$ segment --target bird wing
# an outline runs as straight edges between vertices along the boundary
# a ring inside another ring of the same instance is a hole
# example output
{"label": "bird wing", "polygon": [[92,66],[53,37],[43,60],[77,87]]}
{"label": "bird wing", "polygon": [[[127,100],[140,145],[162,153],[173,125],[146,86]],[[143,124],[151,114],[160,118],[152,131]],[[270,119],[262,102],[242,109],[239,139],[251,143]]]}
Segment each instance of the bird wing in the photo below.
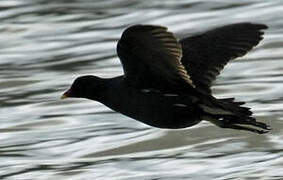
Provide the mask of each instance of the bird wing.
{"label": "bird wing", "polygon": [[136,25],[128,28],[124,31],[117,45],[117,53],[122,63],[125,75],[125,80],[134,87],[141,88],[162,88],[166,86],[168,87],[185,86],[192,88],[194,85],[182,63],[181,65],[182,51],[181,45],[171,32],[167,32],[167,28],[161,26],[145,25]]}
{"label": "bird wing", "polygon": [[225,26],[208,31],[198,35],[182,39],[180,42],[182,46],[183,53],[183,57],[181,61],[196,86],[196,88],[210,94],[211,92],[210,87],[212,83],[220,72],[228,62],[228,61],[233,59],[244,55],[255,46],[263,39],[263,33],[261,30],[269,28],[263,24],[239,23]]}

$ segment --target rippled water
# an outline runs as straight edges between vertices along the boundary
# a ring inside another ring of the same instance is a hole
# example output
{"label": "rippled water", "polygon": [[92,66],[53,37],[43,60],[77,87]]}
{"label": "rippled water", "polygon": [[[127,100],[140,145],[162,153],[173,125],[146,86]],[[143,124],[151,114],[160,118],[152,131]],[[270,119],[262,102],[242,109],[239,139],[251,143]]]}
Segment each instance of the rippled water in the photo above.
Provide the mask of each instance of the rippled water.
{"label": "rippled water", "polygon": [[[219,0],[215,1],[195,0],[172,1],[168,0],[145,1],[131,0],[94,1],[62,0],[55,1],[39,0],[2,0],[0,6],[0,114],[0,179],[70,179],[74,180],[95,179],[225,179],[283,179],[283,125],[282,121],[283,99],[283,13],[283,2],[278,0],[270,1],[259,0],[231,1]],[[268,24],[269,28],[262,43],[253,51],[241,59],[228,65],[215,83],[214,92],[217,97],[237,97],[237,100],[246,101],[255,113],[256,118],[271,125],[273,129],[269,134],[260,135],[240,131],[221,129],[205,122],[185,130],[162,130],[150,127],[114,112],[99,103],[81,99],[59,100],[61,95],[78,75],[94,74],[105,77],[111,77],[122,73],[121,65],[116,56],[116,43],[126,26],[139,23],[164,25],[181,37],[221,25],[244,21],[248,21]]]}

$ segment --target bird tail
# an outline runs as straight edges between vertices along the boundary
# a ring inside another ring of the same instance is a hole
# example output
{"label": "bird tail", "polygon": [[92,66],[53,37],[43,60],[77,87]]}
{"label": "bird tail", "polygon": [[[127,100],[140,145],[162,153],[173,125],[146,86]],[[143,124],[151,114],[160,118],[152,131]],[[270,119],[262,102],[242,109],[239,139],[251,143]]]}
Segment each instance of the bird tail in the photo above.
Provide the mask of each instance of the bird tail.
{"label": "bird tail", "polygon": [[242,107],[241,105],[246,104],[243,102],[236,102],[235,103],[234,98],[228,98],[224,99],[214,99],[216,100],[212,109],[208,106],[204,105],[201,106],[205,114],[203,118],[203,119],[207,120],[220,127],[224,128],[228,128],[249,131],[254,132],[260,134],[268,132],[270,128],[267,124],[260,122],[256,121],[256,120],[253,116],[252,118],[252,113],[248,107]]}

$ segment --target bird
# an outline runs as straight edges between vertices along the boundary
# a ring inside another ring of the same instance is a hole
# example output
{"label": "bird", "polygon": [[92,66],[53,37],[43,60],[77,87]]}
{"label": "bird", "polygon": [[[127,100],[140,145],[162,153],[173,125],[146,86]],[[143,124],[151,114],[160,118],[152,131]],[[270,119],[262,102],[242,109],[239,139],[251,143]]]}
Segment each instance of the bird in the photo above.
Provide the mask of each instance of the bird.
{"label": "bird", "polygon": [[242,105],[246,102],[238,102],[233,98],[217,98],[212,95],[211,87],[217,76],[228,62],[239,57],[243,56],[260,42],[263,38],[264,31],[269,27],[262,23],[240,22],[221,26],[178,40],[173,33],[163,26],[157,25],[139,24],[130,26],[124,30],[119,40],[118,40],[116,49],[123,68],[124,74],[113,78],[104,78],[91,75],[81,76],[76,78],[68,90],[62,95],[61,99],[70,98],[84,98],[100,102],[111,109],[131,118],[154,127],[166,129],[180,129],[193,126],[203,121],[207,121],[221,128],[225,128],[252,132],[260,134],[266,133],[271,130],[270,126],[262,122],[257,121],[252,115],[251,109]]}

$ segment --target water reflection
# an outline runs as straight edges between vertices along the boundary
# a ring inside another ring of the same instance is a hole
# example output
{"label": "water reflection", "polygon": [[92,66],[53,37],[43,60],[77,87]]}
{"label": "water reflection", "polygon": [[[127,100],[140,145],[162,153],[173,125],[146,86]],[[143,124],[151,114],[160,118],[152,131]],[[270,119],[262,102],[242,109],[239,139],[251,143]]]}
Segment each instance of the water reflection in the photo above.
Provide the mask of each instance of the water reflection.
{"label": "water reflection", "polygon": [[[149,1],[91,1],[63,0],[57,1],[35,0],[28,1],[20,0],[3,0],[0,6],[1,33],[0,40],[0,103],[1,107],[0,148],[0,177],[8,179],[113,179],[182,179],[233,179],[241,177],[243,179],[282,179],[282,116],[282,79],[283,62],[282,46],[283,38],[282,9],[283,3],[279,1],[252,0],[232,2],[221,0],[213,2],[203,0],[175,1],[165,0]],[[266,23],[270,27],[259,47],[243,58],[228,65],[219,78],[213,89],[217,97],[236,97],[240,101],[246,101],[260,121],[268,122],[274,129],[268,134],[259,136],[251,133],[220,129],[205,122],[195,127],[177,131],[161,130],[149,127],[112,111],[98,103],[80,99],[76,100],[60,101],[59,97],[77,76],[91,74],[106,77],[116,76],[122,73],[121,66],[116,56],[116,42],[125,28],[132,24],[143,23],[158,24],[167,26],[181,37],[221,25],[241,21],[248,21]]]}

